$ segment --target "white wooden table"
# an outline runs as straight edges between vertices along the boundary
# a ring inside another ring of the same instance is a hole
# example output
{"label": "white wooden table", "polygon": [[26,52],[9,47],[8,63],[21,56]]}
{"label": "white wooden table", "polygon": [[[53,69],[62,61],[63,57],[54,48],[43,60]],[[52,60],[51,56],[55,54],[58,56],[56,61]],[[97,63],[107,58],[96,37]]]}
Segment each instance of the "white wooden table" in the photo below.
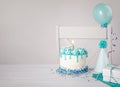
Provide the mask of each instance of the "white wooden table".
{"label": "white wooden table", "polygon": [[[89,73],[83,74],[77,77],[69,76],[62,75],[64,76],[62,76],[56,73],[56,69],[58,68],[58,65],[0,65],[0,87],[110,87],[100,82],[95,80],[95,79],[91,77],[92,73]],[[86,77],[87,75],[87,79]]]}

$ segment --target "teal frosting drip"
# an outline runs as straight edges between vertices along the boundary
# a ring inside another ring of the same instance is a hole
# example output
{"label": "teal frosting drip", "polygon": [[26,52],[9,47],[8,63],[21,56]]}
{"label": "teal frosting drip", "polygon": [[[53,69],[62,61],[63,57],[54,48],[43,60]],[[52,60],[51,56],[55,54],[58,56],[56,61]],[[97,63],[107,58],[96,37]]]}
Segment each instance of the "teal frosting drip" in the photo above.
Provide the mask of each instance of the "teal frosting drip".
{"label": "teal frosting drip", "polygon": [[60,56],[61,58],[64,53],[65,55],[65,48],[62,48],[60,51]]}
{"label": "teal frosting drip", "polygon": [[66,53],[64,59],[66,60]]}
{"label": "teal frosting drip", "polygon": [[70,47],[65,47],[67,48],[62,48],[60,51],[60,56],[65,55],[71,55],[72,54],[72,50],[74,50]]}
{"label": "teal frosting drip", "polygon": [[76,58],[76,62],[78,63],[78,55]]}
{"label": "teal frosting drip", "polygon": [[64,58],[66,61],[66,55],[70,55],[70,60],[71,58],[72,50],[74,50],[70,47],[65,47],[67,48],[62,48],[60,52],[60,56],[61,58],[64,54],[65,57]]}
{"label": "teal frosting drip", "polygon": [[84,56],[88,57],[88,53],[86,49],[84,48],[76,48],[73,53],[73,55],[78,57],[79,56],[82,58]]}
{"label": "teal frosting drip", "polygon": [[66,52],[63,52],[67,55],[71,55],[72,54],[72,50],[74,50],[70,47],[66,47],[64,51]]}
{"label": "teal frosting drip", "polygon": [[70,54],[70,58],[71,60],[71,56]]}
{"label": "teal frosting drip", "polygon": [[72,55],[75,56],[76,56],[76,60],[78,63],[78,57],[80,56],[82,58],[84,56],[88,57],[88,53],[86,49],[84,48],[78,48],[74,49],[71,47],[64,47],[66,48],[62,48],[60,51],[60,56],[61,58],[64,54],[65,58],[66,61],[66,55],[69,55],[70,56],[70,60]]}

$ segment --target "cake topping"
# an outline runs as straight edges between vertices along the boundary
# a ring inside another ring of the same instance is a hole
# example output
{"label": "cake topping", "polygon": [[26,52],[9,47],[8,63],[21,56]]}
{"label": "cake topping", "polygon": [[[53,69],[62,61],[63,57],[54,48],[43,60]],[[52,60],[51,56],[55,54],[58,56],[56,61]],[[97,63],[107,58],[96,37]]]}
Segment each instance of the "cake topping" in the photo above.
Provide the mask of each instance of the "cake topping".
{"label": "cake topping", "polygon": [[62,48],[60,51],[60,55],[71,55],[69,56],[73,55],[79,57],[77,56],[83,57],[84,56],[88,57],[88,53],[86,49],[84,48],[78,48],[74,49],[71,47],[64,47],[66,48]]}

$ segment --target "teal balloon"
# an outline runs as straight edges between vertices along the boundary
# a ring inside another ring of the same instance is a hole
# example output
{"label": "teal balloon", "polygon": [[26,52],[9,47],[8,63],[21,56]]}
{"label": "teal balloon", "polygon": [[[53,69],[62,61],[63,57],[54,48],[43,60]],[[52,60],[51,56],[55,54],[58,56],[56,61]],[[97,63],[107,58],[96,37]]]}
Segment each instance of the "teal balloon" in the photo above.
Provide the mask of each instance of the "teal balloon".
{"label": "teal balloon", "polygon": [[96,21],[103,27],[107,27],[107,25],[111,22],[112,18],[112,10],[109,5],[102,3],[98,4],[97,4],[93,10],[93,16]]}

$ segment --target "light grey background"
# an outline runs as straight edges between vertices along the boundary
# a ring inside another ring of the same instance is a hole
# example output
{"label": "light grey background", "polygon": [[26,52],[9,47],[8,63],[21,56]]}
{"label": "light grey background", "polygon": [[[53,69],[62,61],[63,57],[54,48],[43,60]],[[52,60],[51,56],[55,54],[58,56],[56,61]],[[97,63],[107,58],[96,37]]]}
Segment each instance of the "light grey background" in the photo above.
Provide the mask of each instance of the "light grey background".
{"label": "light grey background", "polygon": [[[59,63],[59,58],[57,57],[56,40],[56,25],[67,26],[99,26],[97,22],[93,19],[92,12],[93,9],[95,5],[101,2],[102,2],[106,3],[110,5],[113,11],[113,19],[111,23],[111,25],[113,28],[116,33],[117,31],[118,37],[120,37],[119,32],[120,34],[119,26],[120,28],[120,10],[119,12],[120,4],[119,6],[120,2],[119,0],[0,0],[0,64],[55,64]],[[113,63],[116,64],[120,64],[120,55],[119,57],[120,49],[120,42],[119,40],[115,43],[117,43],[116,51],[113,56]]]}

